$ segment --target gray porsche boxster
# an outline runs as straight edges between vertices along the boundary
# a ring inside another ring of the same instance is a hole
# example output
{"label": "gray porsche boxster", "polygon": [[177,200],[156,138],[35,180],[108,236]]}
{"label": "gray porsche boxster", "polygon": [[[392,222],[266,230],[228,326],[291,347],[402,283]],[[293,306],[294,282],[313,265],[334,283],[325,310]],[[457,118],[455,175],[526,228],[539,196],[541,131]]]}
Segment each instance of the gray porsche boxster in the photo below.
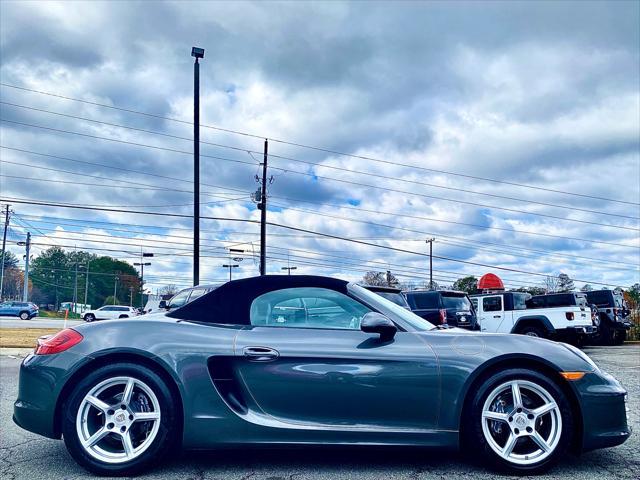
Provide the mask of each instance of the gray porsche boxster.
{"label": "gray porsche boxster", "polygon": [[14,422],[26,429],[51,438],[63,438],[72,457],[89,471],[105,475],[132,475],[157,463],[178,449],[206,449],[227,446],[286,444],[350,444],[432,446],[462,449],[501,469],[522,474],[543,471],[569,451],[579,452],[618,445],[630,436],[625,410],[626,392],[614,378],[599,369],[582,351],[568,345],[526,336],[476,333],[432,324],[360,286],[331,278],[311,276],[267,276],[231,281],[171,313],[77,326],[40,341],[35,351],[21,365],[18,397],[14,409]]}

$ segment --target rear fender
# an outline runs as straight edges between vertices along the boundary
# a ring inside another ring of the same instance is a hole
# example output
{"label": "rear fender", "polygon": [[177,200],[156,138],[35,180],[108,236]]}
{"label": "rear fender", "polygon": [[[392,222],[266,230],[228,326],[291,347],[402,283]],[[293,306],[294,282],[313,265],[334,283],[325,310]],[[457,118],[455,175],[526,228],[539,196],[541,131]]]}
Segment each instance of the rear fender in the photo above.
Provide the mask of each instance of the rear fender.
{"label": "rear fender", "polygon": [[550,334],[555,334],[555,329],[550,321],[546,316],[542,315],[530,315],[521,317],[516,321],[510,333],[516,333],[526,326],[531,325],[535,325],[542,326]]}

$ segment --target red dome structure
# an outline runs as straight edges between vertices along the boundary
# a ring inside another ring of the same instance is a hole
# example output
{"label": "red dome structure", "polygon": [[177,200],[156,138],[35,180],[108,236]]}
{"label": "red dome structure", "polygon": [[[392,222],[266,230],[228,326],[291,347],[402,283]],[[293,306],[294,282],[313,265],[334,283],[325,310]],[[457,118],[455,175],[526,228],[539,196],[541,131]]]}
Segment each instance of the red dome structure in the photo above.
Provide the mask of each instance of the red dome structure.
{"label": "red dome structure", "polygon": [[492,273],[487,273],[480,278],[478,282],[477,288],[480,290],[504,290],[504,285],[501,279],[496,275]]}

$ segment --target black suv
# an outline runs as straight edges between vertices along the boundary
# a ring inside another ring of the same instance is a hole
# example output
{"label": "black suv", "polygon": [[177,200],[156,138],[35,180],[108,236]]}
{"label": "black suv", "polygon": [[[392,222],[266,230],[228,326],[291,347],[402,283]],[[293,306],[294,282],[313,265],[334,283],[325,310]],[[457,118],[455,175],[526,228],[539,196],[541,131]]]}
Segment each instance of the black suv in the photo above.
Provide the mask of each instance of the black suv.
{"label": "black suv", "polygon": [[436,325],[441,324],[447,324],[451,326],[475,330],[479,330],[476,314],[468,295],[464,292],[447,290],[441,290],[437,291],[408,291],[404,292],[412,312]]}
{"label": "black suv", "polygon": [[393,287],[381,286],[361,285],[362,287],[367,289],[398,305],[408,310],[412,310],[411,309],[401,289]]}
{"label": "black suv", "polygon": [[627,307],[622,294],[611,290],[598,290],[596,291],[586,292],[588,303],[597,305],[600,320],[599,333],[593,341],[598,344],[611,345],[621,345],[626,338],[626,332],[631,328],[631,323],[628,318],[630,311]]}

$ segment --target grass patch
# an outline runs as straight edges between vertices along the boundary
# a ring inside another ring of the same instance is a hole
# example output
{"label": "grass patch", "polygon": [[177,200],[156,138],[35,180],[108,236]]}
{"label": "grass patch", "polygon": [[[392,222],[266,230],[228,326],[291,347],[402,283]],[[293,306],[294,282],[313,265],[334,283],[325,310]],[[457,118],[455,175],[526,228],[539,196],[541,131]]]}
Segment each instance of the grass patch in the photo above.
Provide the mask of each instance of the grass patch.
{"label": "grass patch", "polygon": [[38,338],[44,335],[49,335],[57,333],[61,329],[41,328],[2,328],[0,331],[0,347],[11,348],[35,347],[37,338]]}

